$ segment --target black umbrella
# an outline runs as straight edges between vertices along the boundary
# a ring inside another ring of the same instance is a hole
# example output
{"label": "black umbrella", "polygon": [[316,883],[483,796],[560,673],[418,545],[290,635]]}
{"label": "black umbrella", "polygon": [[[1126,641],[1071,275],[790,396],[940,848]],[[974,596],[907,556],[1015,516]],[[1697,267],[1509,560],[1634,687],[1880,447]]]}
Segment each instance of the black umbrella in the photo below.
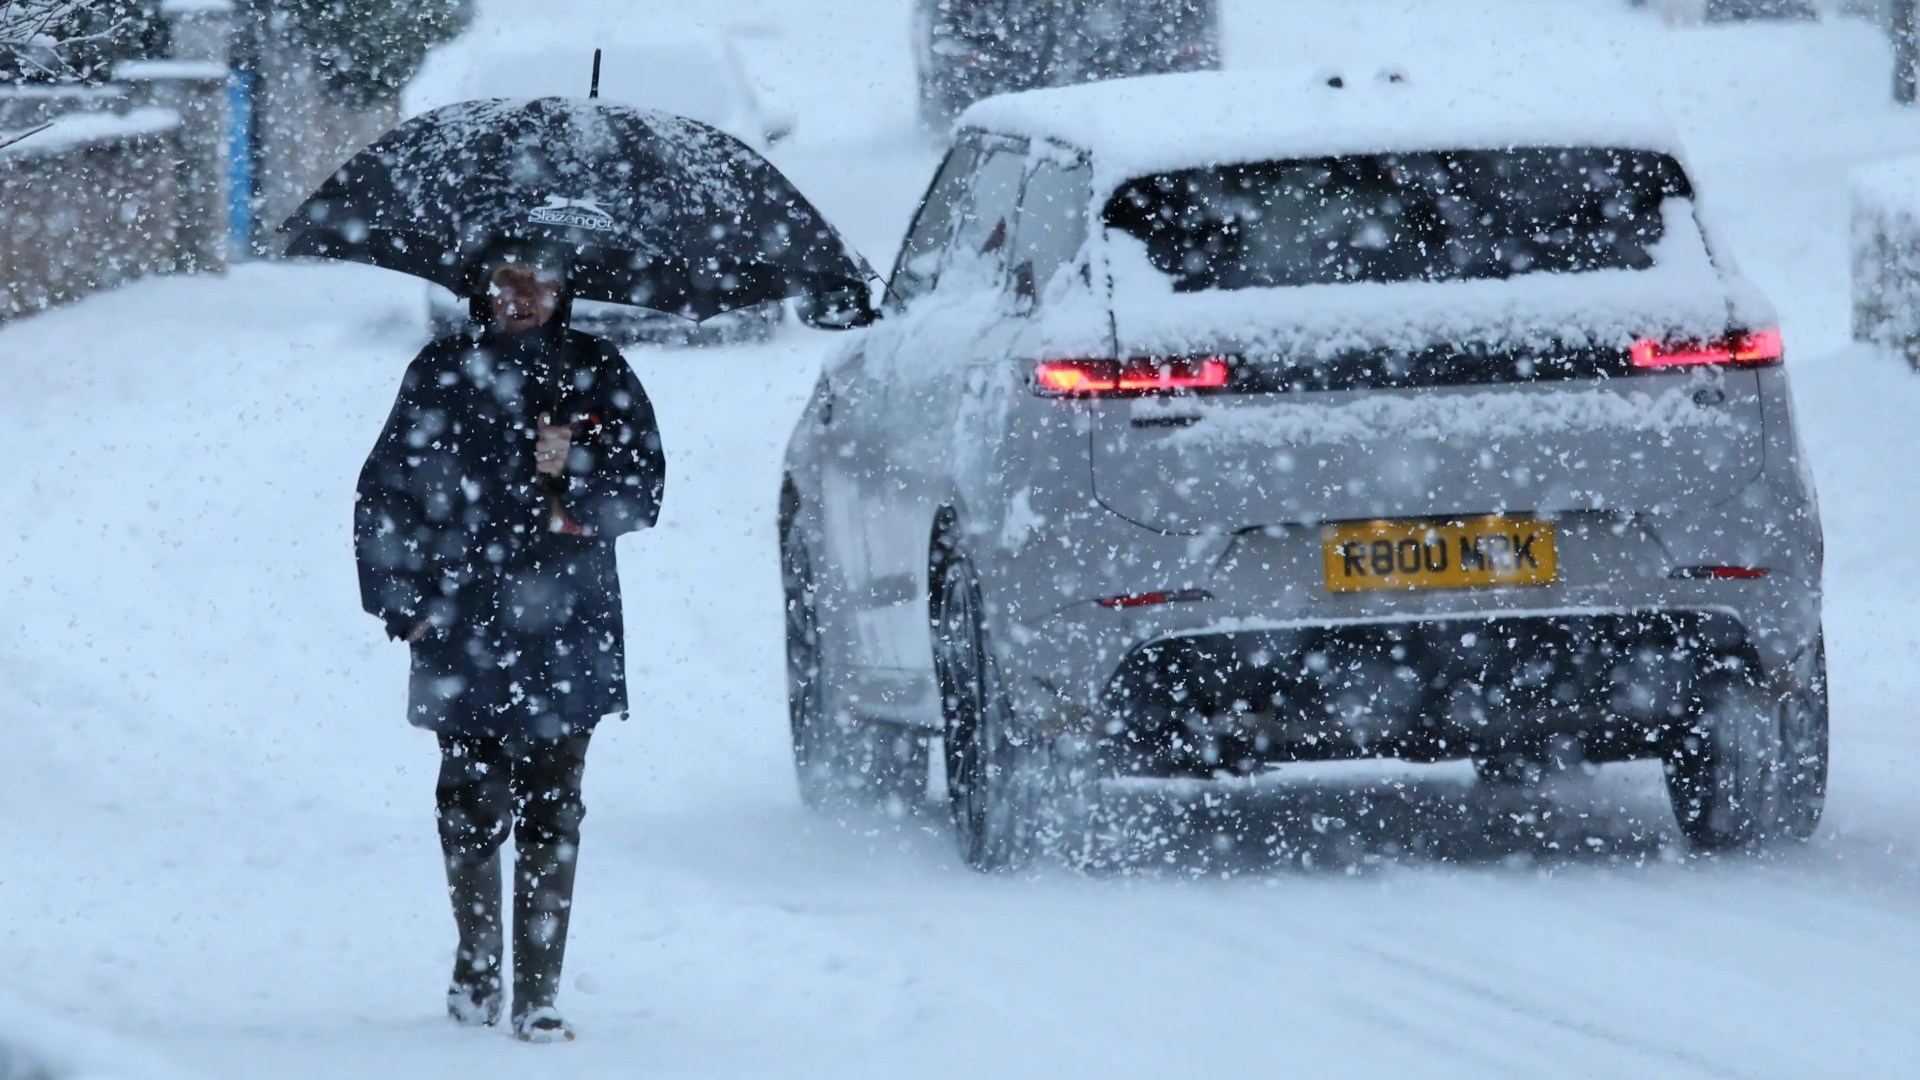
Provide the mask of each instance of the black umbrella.
{"label": "black umbrella", "polygon": [[478,100],[449,106],[409,119],[354,156],[280,227],[292,235],[287,253],[365,262],[427,279],[462,295],[473,292],[476,259],[494,242],[515,241],[556,244],[571,254],[571,291],[577,298],[630,304],[698,319],[787,297],[863,288],[872,272],[801,193],[765,159],[729,134],[674,114],[561,98],[528,101]]}

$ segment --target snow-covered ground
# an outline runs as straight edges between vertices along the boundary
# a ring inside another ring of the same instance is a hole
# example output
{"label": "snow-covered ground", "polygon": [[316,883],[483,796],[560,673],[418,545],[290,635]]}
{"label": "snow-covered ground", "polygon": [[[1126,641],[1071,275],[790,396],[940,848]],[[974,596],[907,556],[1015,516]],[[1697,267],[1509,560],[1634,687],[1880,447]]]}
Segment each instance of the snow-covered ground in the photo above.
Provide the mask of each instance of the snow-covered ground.
{"label": "snow-covered ground", "polygon": [[[405,659],[358,610],[348,533],[353,479],[421,333],[420,289],[407,279],[355,267],[247,266],[223,280],[155,280],[0,329],[0,502],[15,523],[0,545],[0,992],[0,1042],[33,1011],[107,1031],[206,1077],[1554,1076],[1887,1077],[1920,1071],[1920,663],[1920,513],[1908,467],[1920,377],[1846,342],[1845,175],[1859,161],[1920,148],[1920,119],[1883,104],[1889,56],[1870,30],[1850,23],[1673,31],[1613,0],[1228,0],[1229,63],[1246,67],[1366,55],[1503,70],[1545,63],[1654,89],[1677,117],[1733,246],[1780,307],[1826,517],[1835,756],[1829,823],[1810,845],[1766,858],[1682,856],[1653,769],[1619,768],[1528,796],[1476,795],[1463,768],[1342,767],[1231,794],[1167,825],[1192,837],[1126,878],[980,878],[961,868],[936,820],[831,822],[803,813],[792,789],[786,739],[772,514],[780,447],[829,339],[800,330],[763,349],[630,354],[659,408],[673,471],[661,528],[623,542],[637,716],[598,735],[565,1000],[582,1041],[538,1048],[446,1025],[439,1003],[452,943],[431,821],[435,748],[401,721]],[[714,0],[714,15],[785,30],[752,46],[803,119],[781,162],[877,263],[884,263],[930,170],[931,152],[913,136],[905,5],[895,0]],[[543,19],[632,17],[624,0],[543,7]]]}

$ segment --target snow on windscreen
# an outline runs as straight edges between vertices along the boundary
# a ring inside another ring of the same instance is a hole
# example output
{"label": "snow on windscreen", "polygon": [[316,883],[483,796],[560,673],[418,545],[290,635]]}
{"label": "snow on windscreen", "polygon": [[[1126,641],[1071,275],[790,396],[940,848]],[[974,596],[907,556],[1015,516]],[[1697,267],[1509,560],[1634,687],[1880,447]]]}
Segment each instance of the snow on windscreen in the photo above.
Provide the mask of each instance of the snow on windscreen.
{"label": "snow on windscreen", "polygon": [[[1599,434],[1645,433],[1669,437],[1686,430],[1731,430],[1736,426],[1730,414],[1700,408],[1694,398],[1699,386],[1689,384],[1650,392],[1618,392],[1609,388],[1562,390],[1529,398],[1522,409],[1510,393],[1493,392],[1439,395],[1368,396],[1332,408],[1313,403],[1267,402],[1260,409],[1209,418],[1212,422],[1176,432],[1171,438],[1177,447],[1227,440],[1273,446],[1377,445],[1386,437],[1398,445],[1460,438],[1464,433],[1486,441]],[[1134,419],[1172,413],[1165,402],[1140,402],[1132,411]]]}
{"label": "snow on windscreen", "polygon": [[1659,208],[1665,198],[1689,193],[1679,165],[1661,154],[1590,147],[1379,154],[1197,168],[1141,178],[1123,185],[1105,207],[1106,224],[1145,243],[1149,260],[1180,292],[1345,283],[1499,279],[1532,273],[1647,269],[1666,226]]}
{"label": "snow on windscreen", "polygon": [[[1436,254],[1390,232],[1384,248],[1378,244],[1387,223],[1369,218],[1346,246],[1307,261],[1306,284],[1270,286],[1243,268],[1233,288],[1181,286],[1214,272],[1202,270],[1169,273],[1146,241],[1121,228],[1108,228],[1107,252],[1118,335],[1130,349],[1175,352],[1205,347],[1268,355],[1296,354],[1323,361],[1367,350],[1391,350],[1412,355],[1441,346],[1465,356],[1474,353],[1622,350],[1642,336],[1701,340],[1727,333],[1730,320],[1750,326],[1771,325],[1772,311],[1752,289],[1722,275],[1711,260],[1690,199],[1670,196],[1659,203],[1658,222],[1625,228],[1626,242],[1499,245],[1482,231],[1461,249],[1478,275],[1453,271],[1446,245],[1436,255],[1451,276],[1406,277],[1432,264]],[[1488,253],[1530,257],[1536,270],[1496,276]],[[1536,272],[1543,253],[1565,267],[1561,272]]]}

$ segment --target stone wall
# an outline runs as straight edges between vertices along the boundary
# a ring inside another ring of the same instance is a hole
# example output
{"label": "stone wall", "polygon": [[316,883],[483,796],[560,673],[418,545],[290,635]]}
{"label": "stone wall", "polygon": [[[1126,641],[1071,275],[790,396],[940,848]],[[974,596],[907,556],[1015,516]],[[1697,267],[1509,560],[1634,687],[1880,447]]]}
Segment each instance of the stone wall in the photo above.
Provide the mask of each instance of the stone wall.
{"label": "stone wall", "polygon": [[117,64],[113,82],[103,86],[15,86],[0,88],[0,298],[0,319],[12,318],[150,273],[225,271],[227,251],[228,104],[227,67],[232,5],[226,0],[165,0],[160,9],[169,22],[172,57]]}
{"label": "stone wall", "polygon": [[7,220],[0,232],[0,320],[15,317],[147,274],[177,270],[183,262],[177,239],[183,206],[177,171],[181,122],[176,112],[142,107],[125,113],[74,113],[55,122],[53,126],[0,151],[0,212]]}

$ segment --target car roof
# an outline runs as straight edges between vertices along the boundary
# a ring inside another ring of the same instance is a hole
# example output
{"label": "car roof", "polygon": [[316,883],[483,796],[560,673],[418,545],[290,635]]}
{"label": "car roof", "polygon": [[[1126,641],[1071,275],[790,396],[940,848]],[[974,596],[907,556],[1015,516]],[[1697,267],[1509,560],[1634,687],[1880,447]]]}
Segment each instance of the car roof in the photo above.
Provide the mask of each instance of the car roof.
{"label": "car roof", "polygon": [[1055,141],[1092,156],[1099,186],[1107,191],[1137,177],[1209,165],[1399,151],[1565,146],[1596,146],[1657,151],[1680,157],[1679,139],[1652,99],[1614,84],[1596,86],[1584,79],[1427,77],[1390,66],[1356,65],[1343,68],[1212,72],[1131,78],[997,96],[976,103],[959,117],[958,127],[1029,139]]}

